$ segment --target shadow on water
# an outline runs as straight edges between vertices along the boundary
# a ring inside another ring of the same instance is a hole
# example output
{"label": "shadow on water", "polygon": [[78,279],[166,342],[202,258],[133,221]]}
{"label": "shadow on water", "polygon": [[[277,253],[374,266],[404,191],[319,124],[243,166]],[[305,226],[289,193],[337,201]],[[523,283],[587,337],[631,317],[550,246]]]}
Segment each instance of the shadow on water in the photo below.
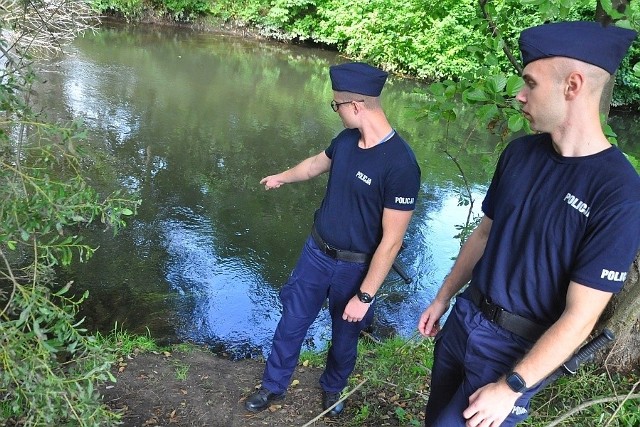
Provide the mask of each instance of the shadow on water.
{"label": "shadow on water", "polygon": [[[132,332],[149,333],[161,342],[195,341],[240,358],[257,356],[267,352],[280,312],[278,292],[294,265],[324,191],[326,177],[266,192],[258,181],[326,148],[343,124],[328,105],[332,97],[327,67],[342,60],[334,52],[168,29],[167,28],[106,28],[77,40],[70,54],[48,65],[38,101],[55,117],[66,120],[80,116],[87,125],[90,145],[97,149],[95,183],[104,188],[124,187],[137,193],[142,201],[140,212],[117,237],[100,229],[86,230],[86,242],[101,246],[90,261],[61,272],[61,280],[74,280],[78,292],[88,289],[91,295],[83,307],[87,327],[109,333],[116,325]],[[432,299],[459,248],[456,225],[465,222],[468,207],[458,205],[459,171],[443,152],[444,140],[462,165],[474,191],[478,210],[488,179],[481,155],[492,151],[494,140],[488,135],[467,138],[473,123],[462,121],[456,129],[414,119],[420,85],[391,76],[381,99],[393,126],[412,144],[421,165],[423,180],[418,203],[400,259],[414,281],[407,285],[392,271],[383,286],[374,326],[374,334],[413,336],[420,313]],[[306,348],[322,349],[330,335],[328,312],[324,309],[309,331]]]}

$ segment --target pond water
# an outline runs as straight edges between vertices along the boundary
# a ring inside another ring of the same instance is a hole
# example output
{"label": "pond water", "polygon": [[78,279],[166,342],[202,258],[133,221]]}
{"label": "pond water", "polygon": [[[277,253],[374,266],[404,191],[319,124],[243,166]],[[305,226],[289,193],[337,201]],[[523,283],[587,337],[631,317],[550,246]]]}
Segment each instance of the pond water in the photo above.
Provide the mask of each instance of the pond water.
{"label": "pond water", "polygon": [[[325,148],[343,125],[329,105],[332,95],[327,66],[346,60],[334,52],[167,28],[106,27],[76,40],[69,54],[47,65],[38,99],[52,115],[62,119],[82,118],[88,130],[89,143],[116,159],[108,162],[96,154],[97,169],[119,186],[136,192],[142,203],[139,212],[115,238],[110,231],[87,230],[86,241],[100,248],[90,261],[61,272],[61,280],[73,280],[77,291],[88,289],[91,295],[83,307],[87,327],[107,333],[116,327],[137,333],[149,333],[161,342],[194,341],[239,358],[257,356],[267,352],[280,312],[278,293],[296,261],[324,191],[326,176],[267,192],[259,184],[260,178],[280,171]],[[456,226],[465,222],[469,206],[458,206],[461,172],[444,150],[454,155],[473,191],[477,212],[492,166],[482,160],[496,142],[490,135],[473,133],[476,125],[470,121],[448,127],[432,121],[416,120],[420,84],[392,76],[383,92],[382,103],[394,128],[413,146],[423,172],[418,204],[399,259],[414,281],[407,285],[392,271],[381,289],[373,334],[412,336],[418,319],[451,266],[459,248]],[[304,347],[321,350],[330,336],[329,315],[324,309],[310,330]],[[619,123],[630,136],[639,131],[633,116]]]}

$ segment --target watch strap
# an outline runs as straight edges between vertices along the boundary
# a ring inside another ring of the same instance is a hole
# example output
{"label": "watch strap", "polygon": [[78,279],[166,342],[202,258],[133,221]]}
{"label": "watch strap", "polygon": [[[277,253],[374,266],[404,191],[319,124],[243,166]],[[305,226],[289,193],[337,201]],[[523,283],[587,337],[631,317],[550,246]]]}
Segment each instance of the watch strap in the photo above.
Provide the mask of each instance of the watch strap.
{"label": "watch strap", "polygon": [[357,295],[358,299],[362,302],[367,304],[372,303],[375,297],[365,292],[363,292],[359,289],[358,288]]}
{"label": "watch strap", "polygon": [[523,377],[516,372],[512,370],[507,376],[505,380],[507,384],[514,392],[521,393],[527,390],[527,386],[525,381]]}

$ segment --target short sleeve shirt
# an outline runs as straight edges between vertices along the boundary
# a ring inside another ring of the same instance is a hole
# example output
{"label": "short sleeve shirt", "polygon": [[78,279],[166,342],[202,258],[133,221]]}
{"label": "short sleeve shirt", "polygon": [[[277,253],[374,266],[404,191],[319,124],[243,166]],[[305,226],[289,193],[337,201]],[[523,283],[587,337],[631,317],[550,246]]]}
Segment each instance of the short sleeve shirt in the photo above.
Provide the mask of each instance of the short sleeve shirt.
{"label": "short sleeve shirt", "polygon": [[384,208],[409,211],[414,210],[420,184],[420,170],[413,152],[408,144],[396,132],[389,140],[364,150],[357,145],[361,135],[357,129],[346,129],[333,139],[325,154],[332,160],[326,194],[315,216],[316,227],[327,243],[339,249],[370,254],[374,253],[382,237],[382,216]]}
{"label": "short sleeve shirt", "polygon": [[582,157],[562,157],[554,150],[550,136],[546,134],[537,134],[513,140],[502,154],[482,206],[484,213],[494,221],[483,256],[474,269],[473,281],[487,295],[507,310],[547,325],[554,323],[564,310],[567,290],[570,280],[598,290],[615,293],[621,290],[629,268],[640,246],[640,177],[620,151],[614,146],[594,155]]}

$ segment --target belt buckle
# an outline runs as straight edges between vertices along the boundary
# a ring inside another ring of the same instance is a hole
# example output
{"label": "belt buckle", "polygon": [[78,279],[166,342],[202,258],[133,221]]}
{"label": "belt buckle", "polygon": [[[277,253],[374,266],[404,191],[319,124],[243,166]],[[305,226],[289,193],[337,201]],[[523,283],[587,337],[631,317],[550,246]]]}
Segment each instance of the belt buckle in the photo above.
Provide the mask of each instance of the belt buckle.
{"label": "belt buckle", "polygon": [[489,321],[496,323],[500,315],[502,308],[497,305],[492,303],[484,296],[482,303],[483,307],[482,311]]}
{"label": "belt buckle", "polygon": [[332,247],[325,243],[324,246],[324,252],[329,256],[335,259],[336,257],[337,259],[337,254],[338,250]]}

